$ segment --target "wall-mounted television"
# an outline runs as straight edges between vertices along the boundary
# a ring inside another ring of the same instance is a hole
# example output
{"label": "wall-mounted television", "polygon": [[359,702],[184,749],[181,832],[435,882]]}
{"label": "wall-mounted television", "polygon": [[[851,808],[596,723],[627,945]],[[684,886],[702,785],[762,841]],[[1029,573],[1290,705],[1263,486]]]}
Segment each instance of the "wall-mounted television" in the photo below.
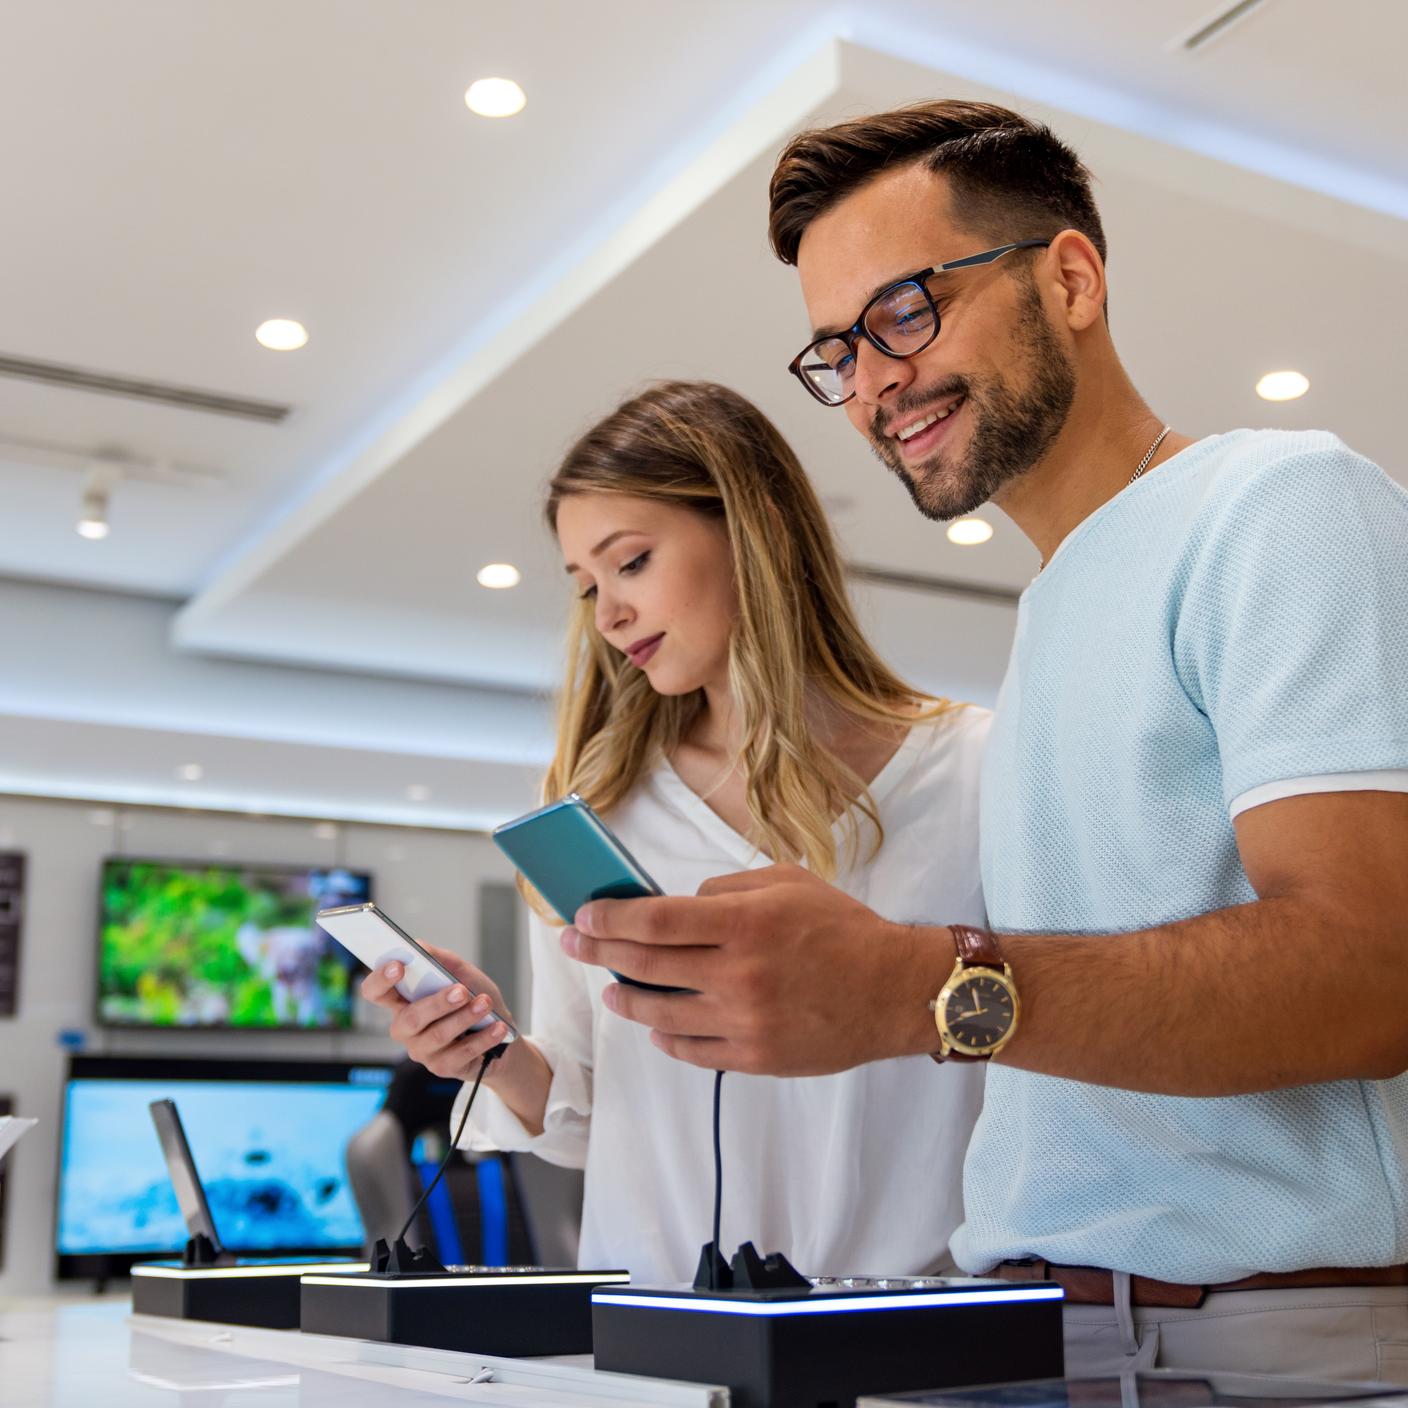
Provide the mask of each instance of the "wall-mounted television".
{"label": "wall-mounted television", "polygon": [[103,862],[100,891],[97,1020],[103,1026],[131,1028],[244,1028],[266,1030],[339,1030],[351,1026],[357,961],[313,922],[319,908],[365,902],[371,898],[371,876],[343,868],[301,868],[112,857]]}
{"label": "wall-mounted television", "polygon": [[390,1066],[373,1063],[132,1058],[72,1056],[64,1092],[56,1222],[57,1271],[60,1278],[104,1279],[126,1273],[134,1262],[180,1253],[188,1237],[149,1110],[151,1101],[170,1097],[177,1105],[221,1241],[228,1250],[262,1256],[355,1254],[362,1249],[363,1228],[346,1175],[344,1152],[348,1140],[382,1108],[391,1074]]}

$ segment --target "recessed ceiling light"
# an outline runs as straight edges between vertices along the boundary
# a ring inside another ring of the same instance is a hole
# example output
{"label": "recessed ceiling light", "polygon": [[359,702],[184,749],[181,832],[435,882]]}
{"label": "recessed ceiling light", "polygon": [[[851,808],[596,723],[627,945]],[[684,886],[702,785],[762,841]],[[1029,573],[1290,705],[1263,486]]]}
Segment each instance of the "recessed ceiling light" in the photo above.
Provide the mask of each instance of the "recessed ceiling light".
{"label": "recessed ceiling light", "polygon": [[406,789],[406,798],[413,802],[423,802],[429,800],[431,795],[431,790],[426,784],[411,784]]}
{"label": "recessed ceiling light", "polygon": [[203,766],[198,763],[188,763],[178,768],[178,776],[183,780],[190,782],[199,782],[203,777],[204,773]]}
{"label": "recessed ceiling light", "polygon": [[986,542],[993,536],[993,528],[987,521],[974,517],[964,517],[956,520],[950,524],[947,530],[947,536],[952,543],[965,546],[978,545]]}
{"label": "recessed ceiling light", "polygon": [[97,541],[107,537],[110,530],[108,518],[109,496],[107,486],[96,473],[91,473],[84,487],[81,500],[81,513],[76,525],[76,532],[85,539]]}
{"label": "recessed ceiling light", "polygon": [[498,590],[513,588],[521,582],[521,573],[515,566],[505,563],[491,563],[480,569],[476,579],[482,587]]}
{"label": "recessed ceiling light", "polygon": [[1268,373],[1261,377],[1256,386],[1256,393],[1264,399],[1272,401],[1286,401],[1298,398],[1307,392],[1310,384],[1308,378],[1298,371],[1290,370],[1283,370]]}
{"label": "recessed ceiling light", "polygon": [[289,319],[276,318],[265,321],[255,331],[256,340],[263,346],[271,350],[285,351],[296,350],[303,347],[309,340],[307,329],[299,322]]}
{"label": "recessed ceiling light", "polygon": [[467,108],[478,115],[490,118],[503,118],[515,115],[523,110],[526,103],[526,96],[520,86],[512,80],[492,77],[478,80],[471,84],[464,95]]}

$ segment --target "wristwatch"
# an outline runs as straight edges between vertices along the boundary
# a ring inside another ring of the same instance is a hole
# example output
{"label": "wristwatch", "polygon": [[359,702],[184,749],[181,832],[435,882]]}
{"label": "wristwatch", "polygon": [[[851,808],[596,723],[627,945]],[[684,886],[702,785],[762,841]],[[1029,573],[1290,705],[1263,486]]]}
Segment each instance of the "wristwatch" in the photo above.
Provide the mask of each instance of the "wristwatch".
{"label": "wristwatch", "polygon": [[930,1005],[940,1038],[940,1049],[931,1055],[938,1062],[986,1060],[1000,1052],[1015,1032],[1021,1007],[1010,966],[1004,962],[996,935],[967,925],[950,925],[957,949],[957,961],[947,981]]}

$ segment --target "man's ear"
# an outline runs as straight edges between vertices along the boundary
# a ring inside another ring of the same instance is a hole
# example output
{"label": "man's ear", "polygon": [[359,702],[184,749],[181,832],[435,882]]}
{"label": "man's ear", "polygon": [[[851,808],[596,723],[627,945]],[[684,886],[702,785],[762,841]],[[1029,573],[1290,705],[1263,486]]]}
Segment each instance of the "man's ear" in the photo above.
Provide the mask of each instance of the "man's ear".
{"label": "man's ear", "polygon": [[1074,332],[1084,331],[1103,317],[1107,291],[1104,263],[1091,241],[1079,231],[1068,229],[1059,233],[1052,241],[1043,273],[1037,276],[1041,281],[1044,273],[1048,290],[1054,287],[1060,298],[1068,327]]}

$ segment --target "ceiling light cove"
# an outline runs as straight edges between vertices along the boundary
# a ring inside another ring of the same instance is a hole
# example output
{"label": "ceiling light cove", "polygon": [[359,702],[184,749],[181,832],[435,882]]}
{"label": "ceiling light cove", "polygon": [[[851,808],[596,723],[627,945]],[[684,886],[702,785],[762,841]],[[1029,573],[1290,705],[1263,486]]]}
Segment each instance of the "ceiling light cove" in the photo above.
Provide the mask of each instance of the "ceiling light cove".
{"label": "ceiling light cove", "polygon": [[256,340],[265,348],[278,351],[290,351],[299,349],[306,345],[309,339],[308,331],[301,323],[290,319],[276,318],[267,320],[259,325],[255,332]]}
{"label": "ceiling light cove", "polygon": [[1256,384],[1256,392],[1262,398],[1271,401],[1286,401],[1296,399],[1302,396],[1308,391],[1310,384],[1308,378],[1298,371],[1290,370],[1267,372]]}
{"label": "ceiling light cove", "polygon": [[979,545],[987,542],[993,535],[993,527],[983,519],[972,517],[956,519],[947,529],[947,536],[950,541],[958,545],[967,546]]}
{"label": "ceiling light cove", "polygon": [[483,587],[494,590],[511,589],[521,582],[521,573],[514,565],[505,563],[492,563],[484,566],[477,574],[476,580]]}
{"label": "ceiling light cove", "polygon": [[526,95],[517,83],[509,79],[490,77],[477,80],[465,92],[465,105],[477,115],[489,118],[504,118],[513,116],[522,111],[526,104]]}

